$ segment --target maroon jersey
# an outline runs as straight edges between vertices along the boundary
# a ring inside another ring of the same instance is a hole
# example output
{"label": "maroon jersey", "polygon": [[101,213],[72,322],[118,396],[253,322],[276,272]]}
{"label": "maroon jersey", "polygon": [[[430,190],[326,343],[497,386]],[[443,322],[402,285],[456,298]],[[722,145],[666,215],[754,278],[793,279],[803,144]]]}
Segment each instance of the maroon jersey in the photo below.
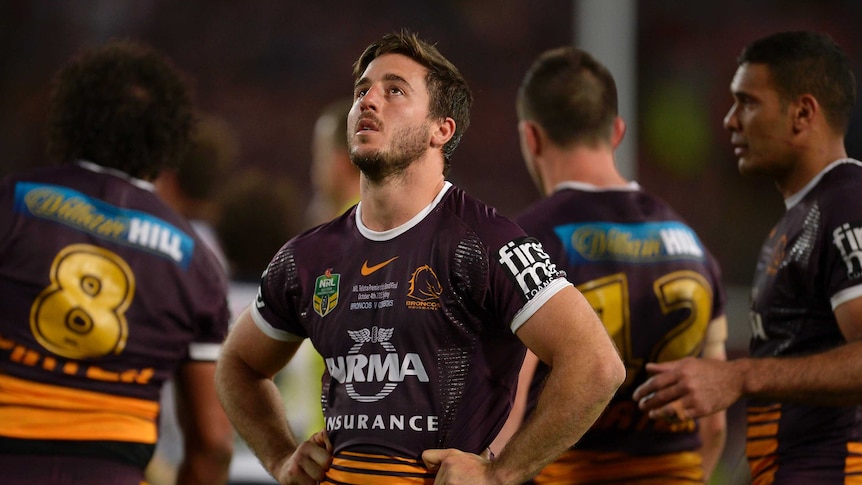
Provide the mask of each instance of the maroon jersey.
{"label": "maroon jersey", "polygon": [[[582,183],[568,182],[558,187],[555,193],[531,206],[515,219],[528,234],[540,240],[550,257],[562,265],[570,281],[578,287],[599,315],[616,344],[627,368],[627,377],[604,413],[576,445],[576,449],[620,452],[635,455],[650,455],[699,449],[695,421],[672,424],[663,420],[652,420],[637,408],[631,394],[648,376],[645,370],[645,363],[673,360],[700,353],[709,322],[724,314],[724,297],[718,265],[690,227],[664,202],[642,190],[635,182],[621,188],[601,189]],[[530,390],[528,413],[535,407],[537,394],[549,369],[540,362]]]}
{"label": "maroon jersey", "polygon": [[478,454],[487,448],[502,426],[510,410],[525,349],[514,333],[546,300],[568,284],[536,240],[527,237],[517,225],[448,183],[431,205],[404,225],[386,232],[372,232],[360,223],[361,204],[333,221],[292,239],[277,254],[265,272],[253,317],[264,333],[282,340],[309,338],[326,362],[323,387],[324,416],[336,457],[369,454],[418,460],[425,449],[451,447]]}
{"label": "maroon jersey", "polygon": [[[838,161],[826,169],[801,191],[785,201],[787,211],[765,240],[758,261],[751,296],[751,317],[752,335],[750,350],[752,357],[783,357],[821,352],[846,343],[832,311],[839,305],[862,295],[862,206],[859,202],[859,194],[862,189],[862,163],[850,159]],[[755,483],[795,483],[843,484],[848,476],[862,468],[862,406],[844,407],[815,407],[796,404],[749,400],[747,451]],[[785,481],[792,476],[798,481]]]}
{"label": "maroon jersey", "polygon": [[84,162],[7,177],[0,182],[0,372],[0,453],[86,454],[120,459],[144,467],[156,442],[160,389],[180,363],[190,360],[214,361],[227,329],[226,279],[212,253],[201,243],[188,224],[155,196],[151,184]]}

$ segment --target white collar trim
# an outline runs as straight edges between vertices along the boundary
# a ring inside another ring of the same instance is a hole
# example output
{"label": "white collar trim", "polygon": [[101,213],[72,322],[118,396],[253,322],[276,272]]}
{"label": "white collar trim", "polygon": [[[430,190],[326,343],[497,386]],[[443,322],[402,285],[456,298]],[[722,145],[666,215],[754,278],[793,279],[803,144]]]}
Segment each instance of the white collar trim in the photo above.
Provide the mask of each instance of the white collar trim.
{"label": "white collar trim", "polygon": [[554,188],[554,192],[566,189],[572,189],[593,192],[622,192],[637,191],[641,190],[641,186],[636,181],[631,181],[624,185],[602,187],[584,182],[576,181],[565,181],[560,183]]}
{"label": "white collar trim", "polygon": [[131,176],[123,171],[103,166],[84,160],[77,160],[75,163],[79,166],[92,172],[103,173],[115,176],[125,180],[134,185],[142,189],[154,192],[155,190],[153,183],[137,178]]}
{"label": "white collar trim", "polygon": [[852,163],[862,167],[862,162],[851,158],[843,158],[833,162],[827,166],[807,183],[803,188],[794,194],[784,199],[785,209],[789,210],[801,201],[819,182],[825,174],[837,166],[844,163]]}
{"label": "white collar trim", "polygon": [[361,218],[362,202],[359,202],[355,213],[355,223],[360,233],[369,240],[378,241],[385,241],[390,240],[406,232],[415,226],[425,218],[440,202],[448,190],[452,185],[449,181],[445,181],[443,187],[432,202],[408,221],[397,227],[384,231],[374,231],[366,227],[363,223]]}

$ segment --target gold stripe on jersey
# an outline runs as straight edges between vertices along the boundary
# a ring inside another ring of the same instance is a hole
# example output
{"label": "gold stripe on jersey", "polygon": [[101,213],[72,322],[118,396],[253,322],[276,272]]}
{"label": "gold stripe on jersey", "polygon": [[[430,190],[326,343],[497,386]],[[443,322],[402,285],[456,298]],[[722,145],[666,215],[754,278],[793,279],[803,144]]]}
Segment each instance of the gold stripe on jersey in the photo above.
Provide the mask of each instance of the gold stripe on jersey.
{"label": "gold stripe on jersey", "polygon": [[765,406],[748,406],[747,411],[747,424],[746,455],[749,461],[753,485],[765,485],[773,483],[777,468],[776,455],[778,447],[777,435],[778,431],[778,425],[781,415],[781,408],[780,404]]}
{"label": "gold stripe on jersey", "polygon": [[567,485],[573,483],[584,485],[594,484],[671,485],[680,485],[703,484],[704,480],[701,455],[690,451],[648,456],[639,456],[616,452],[602,452],[579,450],[569,450],[556,461],[546,466],[534,480],[537,485]]}
{"label": "gold stripe on jersey", "polygon": [[427,469],[422,462],[411,459],[379,455],[348,452],[340,452],[334,456],[330,468],[321,484],[346,485],[378,485],[383,482],[389,485],[432,485],[434,481],[434,474]]}
{"label": "gold stripe on jersey", "polygon": [[5,375],[0,375],[0,436],[25,439],[72,440],[99,440],[120,441],[155,444],[157,436],[156,421],[159,409],[159,402],[31,382]]}
{"label": "gold stripe on jersey", "polygon": [[850,484],[862,484],[862,442],[848,442],[847,447],[848,455],[845,461],[845,473],[847,477],[845,481],[845,485]]}

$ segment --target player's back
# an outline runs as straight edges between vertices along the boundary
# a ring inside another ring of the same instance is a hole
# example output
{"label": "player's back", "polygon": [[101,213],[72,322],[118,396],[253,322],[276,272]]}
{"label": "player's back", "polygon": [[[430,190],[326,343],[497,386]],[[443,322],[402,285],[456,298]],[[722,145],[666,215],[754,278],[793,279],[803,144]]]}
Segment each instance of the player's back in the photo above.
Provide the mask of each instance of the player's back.
{"label": "player's back", "polygon": [[114,458],[138,465],[146,465],[155,442],[159,395],[162,384],[182,361],[205,358],[216,351],[227,330],[226,282],[217,262],[185,222],[159,200],[148,183],[87,163],[78,163],[8,177],[0,183],[0,331],[0,448],[11,445],[17,452],[70,453]]}
{"label": "player's back", "polygon": [[[597,312],[617,345],[627,368],[627,377],[605,412],[577,445],[577,449],[621,452],[633,455],[666,453],[697,449],[699,445],[695,421],[677,423],[650,419],[638,409],[631,396],[634,389],[647,378],[644,364],[676,359],[700,353],[709,322],[723,313],[724,295],[721,288],[719,268],[690,227],[664,202],[640,189],[636,184],[608,190],[572,183],[528,209],[516,219],[527,233],[538,238],[552,258],[564,267],[570,281],[578,287]],[[530,394],[528,412],[532,409],[547,367],[540,363]]]}

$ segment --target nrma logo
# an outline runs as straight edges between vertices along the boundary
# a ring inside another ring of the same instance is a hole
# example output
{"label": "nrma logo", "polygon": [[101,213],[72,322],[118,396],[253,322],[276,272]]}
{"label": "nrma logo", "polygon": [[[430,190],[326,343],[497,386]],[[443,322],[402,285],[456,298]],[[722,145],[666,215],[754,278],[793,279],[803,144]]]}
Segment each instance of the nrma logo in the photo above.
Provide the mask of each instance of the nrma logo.
{"label": "nrma logo", "polygon": [[534,238],[525,237],[509,242],[498,251],[499,261],[508,272],[528,300],[558,276],[556,265],[551,262],[549,256],[544,251],[540,242]]}
{"label": "nrma logo", "polygon": [[[375,326],[370,329],[363,329],[355,331],[348,330],[348,333],[355,343],[348,351],[348,355],[325,359],[329,374],[338,382],[345,385],[348,395],[357,402],[370,403],[384,399],[402,382],[410,375],[422,382],[429,382],[429,376],[418,353],[406,353],[402,358],[389,340],[394,332],[393,328],[381,329]],[[366,348],[366,353],[359,353],[362,348]],[[373,354],[368,350],[379,350]]]}

